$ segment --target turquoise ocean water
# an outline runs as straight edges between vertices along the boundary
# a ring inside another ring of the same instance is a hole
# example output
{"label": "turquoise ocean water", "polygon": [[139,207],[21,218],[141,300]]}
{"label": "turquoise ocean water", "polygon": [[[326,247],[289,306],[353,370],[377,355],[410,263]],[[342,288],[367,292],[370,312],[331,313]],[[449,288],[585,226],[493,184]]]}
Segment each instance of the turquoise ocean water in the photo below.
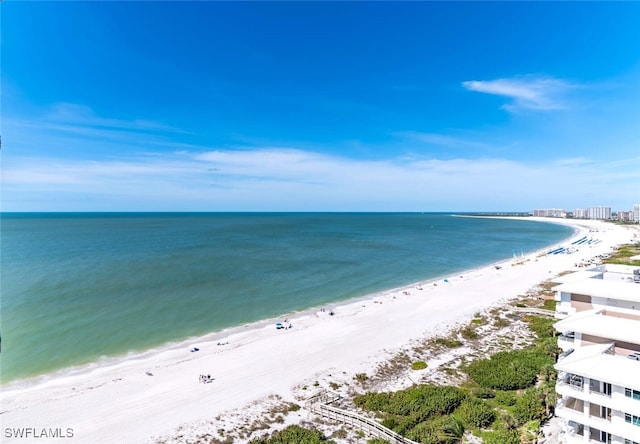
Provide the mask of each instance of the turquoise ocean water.
{"label": "turquoise ocean water", "polygon": [[88,363],[291,312],[332,303],[454,273],[512,257],[513,251],[529,253],[569,237],[573,230],[559,225],[518,220],[456,217],[449,214],[247,213],[152,214],[148,213],[62,214],[3,214],[1,222],[1,248],[0,377],[2,383]]}

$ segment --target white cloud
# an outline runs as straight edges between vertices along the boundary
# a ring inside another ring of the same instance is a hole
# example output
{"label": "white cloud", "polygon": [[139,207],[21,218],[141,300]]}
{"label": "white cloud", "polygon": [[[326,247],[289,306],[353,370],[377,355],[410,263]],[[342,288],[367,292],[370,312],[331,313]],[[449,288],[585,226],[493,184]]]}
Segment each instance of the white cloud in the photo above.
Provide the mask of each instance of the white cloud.
{"label": "white cloud", "polygon": [[78,127],[101,128],[125,131],[153,131],[186,133],[180,129],[149,120],[139,119],[126,120],[100,117],[89,107],[84,105],[62,102],[53,105],[47,110],[43,118],[44,121],[63,124],[65,129],[75,126]]}
{"label": "white cloud", "polygon": [[[300,150],[270,147],[250,150],[221,150],[199,153],[164,154],[108,161],[95,161],[12,158],[5,162],[2,179],[5,211],[25,210],[20,201],[28,203],[38,197],[52,200],[52,210],[84,210],[251,211],[367,211],[527,210],[537,206],[579,206],[583,195],[607,196],[630,205],[637,198],[629,188],[629,182],[639,184],[640,158],[628,159],[624,171],[618,162],[611,165],[564,162],[533,165],[505,159],[406,159],[394,158],[378,161],[352,159]],[[624,187],[617,186],[619,179],[624,178]],[[28,208],[35,211],[43,208]]]}
{"label": "white cloud", "polygon": [[576,158],[571,158],[559,159],[554,162],[554,164],[561,166],[578,166],[591,164],[593,162],[591,159],[584,157],[574,157]]}
{"label": "white cloud", "polygon": [[515,111],[519,109],[542,110],[553,110],[566,109],[568,105],[564,97],[568,91],[576,87],[576,85],[562,80],[549,77],[542,77],[527,76],[508,79],[500,79],[488,81],[479,81],[475,80],[462,82],[462,84],[467,90],[507,97],[514,100],[510,103],[502,106],[509,111]]}
{"label": "white cloud", "polygon": [[406,131],[402,132],[397,132],[393,135],[412,141],[415,141],[432,145],[442,146],[452,148],[491,148],[492,145],[467,138],[434,133],[427,133],[412,131]]}
{"label": "white cloud", "polygon": [[[591,161],[587,156],[562,159],[550,155],[545,163],[534,164],[502,158],[462,158],[465,148],[512,157],[507,150],[474,140],[471,132],[457,132],[463,136],[408,131],[394,134],[403,143],[396,156],[377,156],[378,160],[362,159],[279,146],[237,147],[218,149],[187,144],[185,138],[152,128],[171,128],[160,124],[97,117],[89,108],[61,103],[40,120],[4,119],[5,138],[1,178],[3,211],[10,211],[334,211],[423,211],[524,210],[539,206],[551,207],[609,204],[615,208],[617,201],[628,205],[638,201],[637,191],[640,187],[640,158]],[[460,158],[447,160],[419,155],[425,144],[449,147]],[[543,93],[525,93],[526,88],[509,90],[514,100],[542,101]],[[507,92],[503,84],[496,83],[491,88],[484,83],[483,89]],[[585,195],[603,197],[597,201],[580,202]],[[638,153],[633,148],[622,152]]]}

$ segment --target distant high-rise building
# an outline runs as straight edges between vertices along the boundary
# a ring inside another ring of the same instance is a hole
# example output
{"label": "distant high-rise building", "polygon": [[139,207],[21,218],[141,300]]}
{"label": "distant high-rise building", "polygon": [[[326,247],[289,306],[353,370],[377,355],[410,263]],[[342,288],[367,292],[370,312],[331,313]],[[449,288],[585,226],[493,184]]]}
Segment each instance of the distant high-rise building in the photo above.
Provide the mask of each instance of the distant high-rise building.
{"label": "distant high-rise building", "polygon": [[567,212],[565,210],[561,209],[534,209],[533,212],[533,216],[538,217],[549,217],[564,218],[567,216]]}
{"label": "distant high-rise building", "polygon": [[616,214],[618,215],[618,220],[626,222],[633,221],[633,211],[620,211]]}
{"label": "distant high-rise building", "polygon": [[611,207],[598,206],[589,208],[588,212],[588,219],[596,219],[600,220],[607,219],[611,219]]}
{"label": "distant high-rise building", "polygon": [[637,204],[633,206],[633,221],[636,222],[640,223],[640,204]]}
{"label": "distant high-rise building", "polygon": [[574,218],[584,219],[588,218],[588,211],[584,209],[575,209],[573,214]]}

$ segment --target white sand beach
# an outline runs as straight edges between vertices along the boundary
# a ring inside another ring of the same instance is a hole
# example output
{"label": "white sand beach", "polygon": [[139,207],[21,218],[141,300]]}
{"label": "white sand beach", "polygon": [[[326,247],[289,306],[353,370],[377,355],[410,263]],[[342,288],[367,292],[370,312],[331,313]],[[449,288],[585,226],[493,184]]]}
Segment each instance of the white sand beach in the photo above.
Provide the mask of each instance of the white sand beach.
{"label": "white sand beach", "polygon": [[[413,340],[435,334],[447,326],[493,304],[524,294],[535,285],[598,255],[608,253],[617,245],[638,240],[640,230],[597,221],[552,220],[578,227],[574,239],[587,235],[599,242],[580,245],[573,254],[542,255],[530,254],[517,266],[511,260],[455,275],[392,290],[331,308],[335,313],[317,310],[288,317],[291,329],[276,329],[274,323],[286,318],[215,334],[99,367],[23,386],[16,384],[3,387],[0,397],[0,416],[3,443],[54,442],[101,443],[133,443],[152,442],[153,437],[171,435],[179,426],[220,417],[222,422],[228,412],[246,407],[255,401],[274,395],[293,402],[295,387],[312,384],[322,374],[330,373],[350,375],[370,371],[404,345]],[[202,384],[198,377],[211,374],[212,382]],[[45,439],[37,437],[43,433],[67,437]],[[15,433],[29,433],[30,437],[18,438]]]}

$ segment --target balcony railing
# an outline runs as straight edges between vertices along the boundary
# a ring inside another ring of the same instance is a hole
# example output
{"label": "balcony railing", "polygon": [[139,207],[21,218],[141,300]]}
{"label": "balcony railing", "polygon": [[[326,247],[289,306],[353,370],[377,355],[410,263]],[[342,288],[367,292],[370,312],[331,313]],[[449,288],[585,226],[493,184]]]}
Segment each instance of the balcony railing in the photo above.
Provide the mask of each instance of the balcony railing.
{"label": "balcony railing", "polygon": [[567,387],[578,391],[582,391],[584,384],[584,379],[580,376],[563,373],[557,381],[557,385],[563,387]]}
{"label": "balcony railing", "polygon": [[611,398],[611,394],[610,393],[606,393],[598,390],[593,389],[589,389],[589,394],[592,394],[597,396],[601,396],[605,398],[609,399]]}
{"label": "balcony railing", "polygon": [[573,391],[579,392],[583,392],[582,387],[583,386],[561,381],[557,381],[556,386],[561,389],[563,388],[567,388]]}
{"label": "balcony railing", "polygon": [[573,353],[574,352],[574,348],[568,348],[558,355],[558,361],[562,360]]}
{"label": "balcony railing", "polygon": [[572,334],[562,334],[558,336],[558,341],[573,343],[575,340],[575,336]]}

